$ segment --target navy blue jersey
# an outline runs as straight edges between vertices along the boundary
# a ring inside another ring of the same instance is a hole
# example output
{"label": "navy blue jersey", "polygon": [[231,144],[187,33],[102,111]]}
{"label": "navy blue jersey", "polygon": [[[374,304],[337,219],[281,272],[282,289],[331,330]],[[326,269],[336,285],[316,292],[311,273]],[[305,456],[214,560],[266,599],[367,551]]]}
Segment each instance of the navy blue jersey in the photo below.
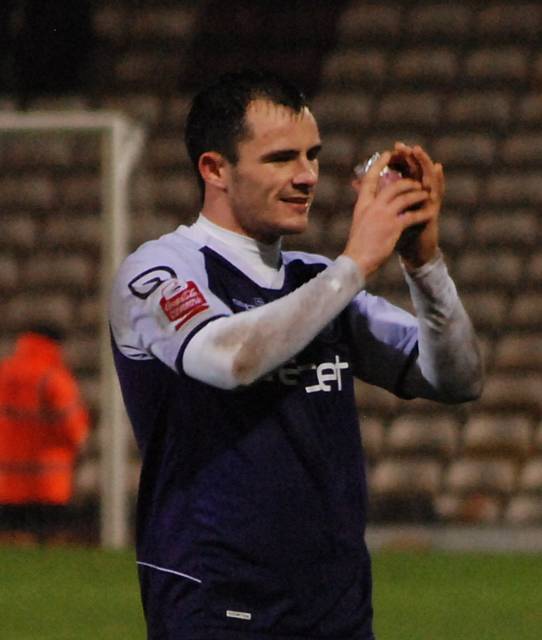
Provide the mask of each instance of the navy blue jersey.
{"label": "navy blue jersey", "polygon": [[369,558],[363,539],[366,517],[366,480],[353,385],[355,375],[401,394],[401,379],[416,353],[417,336],[415,319],[378,298],[362,293],[299,354],[251,386],[230,390],[219,389],[190,378],[182,369],[182,354],[190,339],[209,322],[282,298],[316,275],[330,263],[324,257],[283,251],[281,287],[265,289],[249,276],[242,262],[224,245],[191,228],[183,228],[142,246],[123,263],[113,288],[111,311],[114,356],[125,402],[143,460],[137,515],[137,552],[143,601],[151,638],[193,639],[320,638],[372,640],[371,576]]}

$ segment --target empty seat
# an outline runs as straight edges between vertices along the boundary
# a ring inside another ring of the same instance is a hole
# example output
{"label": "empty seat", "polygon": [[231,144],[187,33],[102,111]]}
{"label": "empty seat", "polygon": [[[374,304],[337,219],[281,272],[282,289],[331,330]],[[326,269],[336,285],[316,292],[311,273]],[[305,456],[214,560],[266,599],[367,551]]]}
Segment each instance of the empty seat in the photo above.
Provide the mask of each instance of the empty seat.
{"label": "empty seat", "polygon": [[478,245],[516,245],[520,248],[536,244],[538,240],[538,214],[530,208],[518,208],[518,209],[491,211],[482,211],[477,214],[470,228],[474,235],[474,239]]}
{"label": "empty seat", "polygon": [[538,370],[542,371],[542,330],[537,333],[525,334],[507,333],[498,340],[494,363],[496,368],[507,369],[517,369],[521,370],[530,369]]}
{"label": "empty seat", "polygon": [[416,41],[423,39],[438,42],[448,38],[454,42],[459,42],[464,38],[469,38],[472,19],[472,12],[470,8],[461,4],[444,2],[432,3],[416,5],[408,12],[405,32]]}
{"label": "empty seat", "polygon": [[542,251],[538,250],[533,253],[528,261],[526,272],[526,276],[528,280],[532,283],[537,285],[542,283]]}
{"label": "empty seat", "polygon": [[441,473],[441,464],[434,460],[413,457],[408,459],[402,458],[386,458],[378,462],[370,477],[370,489],[373,495],[391,494],[396,495],[404,495],[421,494],[436,495],[440,487]]}
{"label": "empty seat", "polygon": [[339,41],[345,43],[359,42],[363,44],[369,41],[376,40],[384,42],[388,42],[398,36],[401,29],[401,8],[393,4],[374,3],[370,4],[358,0],[350,3],[348,7],[341,15],[337,26]]}
{"label": "empty seat", "polygon": [[487,3],[490,5],[475,12],[476,18],[475,28],[478,35],[493,38],[500,43],[504,39],[516,41],[519,39],[523,40],[530,37],[536,38],[539,34],[542,26],[542,9],[538,2],[532,2],[496,3]]}
{"label": "empty seat", "polygon": [[458,207],[475,207],[478,203],[480,192],[480,179],[475,173],[456,170],[447,172],[446,177],[446,193],[445,197],[447,206]]}
{"label": "empty seat", "polygon": [[509,135],[502,144],[500,150],[500,156],[503,162],[509,165],[517,165],[530,167],[540,165],[542,160],[536,151],[542,144],[542,133],[535,129],[530,131],[519,133]]}
{"label": "empty seat", "polygon": [[393,92],[385,94],[380,100],[377,106],[377,112],[376,117],[379,124],[386,125],[390,125],[403,127],[407,125],[428,127],[436,125],[440,118],[441,100],[438,94],[431,92],[425,92],[417,91],[415,92]]}
{"label": "empty seat", "polygon": [[173,170],[190,169],[190,161],[183,144],[178,135],[157,135],[148,140],[145,153],[145,168],[153,172],[159,172],[163,170],[169,171]]}
{"label": "empty seat", "polygon": [[71,253],[58,254],[41,252],[34,255],[21,266],[21,274],[26,287],[34,290],[52,288],[74,289],[84,291],[95,288],[98,280],[95,262],[88,255]]}
{"label": "empty seat", "polygon": [[525,124],[538,125],[542,122],[542,93],[538,92],[534,93],[530,93],[520,94],[518,97],[517,116],[520,121]]}
{"label": "empty seat", "polygon": [[458,73],[458,63],[456,50],[449,48],[435,48],[402,49],[394,59],[391,66],[391,75],[396,81],[415,84],[417,86],[426,87],[437,86],[452,82]]}
{"label": "empty seat", "polygon": [[472,51],[464,61],[466,78],[478,83],[486,81],[492,83],[499,81],[505,83],[523,81],[528,75],[528,50],[523,48],[498,46],[494,48],[488,48]]}
{"label": "empty seat", "polygon": [[103,229],[102,231],[103,220],[101,216],[97,214],[76,214],[72,212],[61,212],[54,216],[49,216],[44,224],[43,233],[41,237],[41,243],[48,248],[59,247],[74,249],[88,249],[97,251],[101,249]]}
{"label": "empty seat", "polygon": [[542,374],[535,372],[524,372],[520,377],[517,373],[501,372],[488,374],[479,404],[481,408],[492,411],[499,410],[507,410],[511,412],[515,410],[539,412],[542,408]]}
{"label": "empty seat", "polygon": [[360,416],[360,429],[364,452],[370,463],[378,459],[383,449],[384,437],[385,429],[383,420],[377,417],[368,417]]}
{"label": "empty seat", "polygon": [[395,455],[405,455],[415,454],[446,458],[451,457],[457,449],[459,429],[459,425],[454,418],[444,415],[415,415],[403,415],[397,418],[391,423],[386,440],[386,450]]}
{"label": "empty seat", "polygon": [[504,415],[500,413],[494,414],[482,413],[472,415],[466,423],[463,434],[463,443],[466,454],[471,455],[506,457],[523,457],[529,454],[533,434],[532,421],[529,416],[522,414],[516,414]]}
{"label": "empty seat", "polygon": [[[0,235],[0,245],[8,249],[19,250],[19,249],[28,250],[34,247],[38,233],[38,217],[25,213],[18,213],[8,214],[4,212],[2,215],[2,232]],[[4,207],[6,204],[0,194],[0,201]]]}
{"label": "empty seat", "polygon": [[25,171],[17,176],[8,176],[0,178],[0,201],[5,209],[9,207],[20,209],[25,208],[42,210],[44,209],[49,210],[57,205],[55,186],[51,177],[44,175],[42,171],[38,174],[34,173],[29,173]]}
{"label": "empty seat", "polygon": [[2,291],[5,296],[5,292],[13,291],[17,287],[19,276],[19,270],[17,261],[14,256],[7,253],[3,254],[0,254],[0,291]]}
{"label": "empty seat", "polygon": [[504,518],[505,522],[512,525],[538,525],[542,524],[542,496],[524,495],[520,494],[512,498],[505,511]]}
{"label": "empty seat", "polygon": [[[451,249],[455,250],[463,248],[467,235],[467,225],[463,215],[459,212],[447,206],[439,220],[439,230],[440,238],[449,266],[451,266],[451,258],[448,252]],[[441,161],[437,156],[436,161]]]}
{"label": "empty seat", "polygon": [[492,459],[462,458],[453,461],[445,473],[444,480],[444,486],[448,492],[463,494],[488,493],[509,495],[515,488],[517,477],[517,464],[509,459]]}
{"label": "empty seat", "polygon": [[449,167],[468,167],[477,168],[490,165],[495,160],[496,142],[495,137],[486,133],[458,133],[445,135],[434,140],[432,148],[432,154],[436,160],[443,163],[446,169]]}
{"label": "empty seat", "polygon": [[522,257],[513,251],[500,251],[497,260],[493,252],[476,250],[466,252],[459,257],[455,265],[455,274],[459,283],[482,289],[490,286],[499,286],[514,285],[520,281],[522,270]]}
{"label": "empty seat", "polygon": [[73,135],[42,133],[38,136],[25,136],[10,134],[1,131],[2,143],[0,153],[0,164],[8,171],[43,166],[59,168],[69,167],[74,160],[73,147]]}
{"label": "empty seat", "polygon": [[540,179],[539,173],[531,170],[519,171],[516,169],[503,172],[499,172],[489,176],[486,186],[486,204],[493,204],[497,206],[510,205],[530,206],[542,203],[542,183]]}
{"label": "empty seat", "polygon": [[526,493],[537,493],[542,495],[542,454],[528,459],[521,470],[518,486],[520,490]]}
{"label": "empty seat", "polygon": [[[356,161],[357,142],[351,135],[338,133],[331,133],[329,134],[324,134],[324,143],[322,151],[319,158],[321,168],[329,170],[330,165],[335,166],[345,171],[350,172]],[[343,177],[348,178],[348,173]],[[346,185],[347,180],[343,181]]]}
{"label": "empty seat", "polygon": [[542,298],[539,291],[524,291],[515,296],[513,300],[509,315],[509,324],[511,328],[539,328],[542,320]]}
{"label": "empty seat", "polygon": [[533,77],[533,81],[538,82],[542,77],[542,56],[539,52],[533,63],[531,72]]}
{"label": "empty seat", "polygon": [[471,91],[462,92],[450,99],[446,105],[445,114],[447,119],[451,124],[465,126],[471,125],[476,126],[499,126],[507,124],[512,114],[511,94],[503,90],[502,92],[490,91],[481,92]]}
{"label": "empty seat", "polygon": [[501,518],[503,504],[502,499],[497,496],[478,493],[464,496],[450,493],[443,493],[434,499],[434,505],[435,511],[439,519],[445,522],[460,524],[495,524],[499,522]]}
{"label": "empty seat", "polygon": [[363,87],[369,85],[373,91],[375,86],[385,80],[388,65],[387,60],[387,51],[378,49],[368,50],[360,49],[338,49],[325,60],[322,73],[322,83],[328,93],[330,89],[337,88],[351,89],[355,86]]}
{"label": "empty seat", "polygon": [[67,208],[87,210],[99,210],[102,204],[102,181],[98,172],[86,172],[78,174],[72,173],[66,174],[58,184],[58,192],[62,205]]}
{"label": "empty seat", "polygon": [[156,204],[167,207],[198,210],[199,202],[199,193],[196,181],[192,176],[175,173],[171,175],[165,174],[157,175],[154,181],[154,196]]}
{"label": "empty seat", "polygon": [[7,328],[16,331],[26,329],[29,323],[45,323],[50,322],[64,328],[73,327],[73,302],[67,295],[59,293],[52,294],[32,293],[24,292],[14,297],[7,302],[0,320]]}
{"label": "empty seat", "polygon": [[[495,329],[501,326],[507,316],[509,304],[508,296],[496,289],[487,291],[460,291],[460,296],[464,306],[468,313],[474,325],[478,329]],[[469,285],[472,281],[469,278]],[[462,284],[466,281],[462,280]]]}
{"label": "empty seat", "polygon": [[328,128],[339,129],[346,129],[352,133],[352,127],[360,127],[371,124],[372,111],[372,97],[364,95],[359,95],[352,93],[340,93],[328,92],[319,95],[313,102],[312,109],[320,125],[324,131]]}
{"label": "empty seat", "polygon": [[315,202],[317,202],[320,207],[328,208],[332,210],[339,204],[340,207],[340,191],[346,186],[337,177],[330,172],[324,172],[319,176],[318,187],[315,196]]}

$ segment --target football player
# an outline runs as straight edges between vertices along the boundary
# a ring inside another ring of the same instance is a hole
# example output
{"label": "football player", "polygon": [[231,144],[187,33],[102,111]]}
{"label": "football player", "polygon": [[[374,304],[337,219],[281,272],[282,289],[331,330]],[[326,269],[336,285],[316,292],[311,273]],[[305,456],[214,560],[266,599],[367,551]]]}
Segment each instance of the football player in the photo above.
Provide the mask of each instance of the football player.
{"label": "football player", "polygon": [[[314,638],[372,639],[371,570],[363,535],[366,523],[366,478],[354,392],[354,377],[380,386],[403,398],[423,397],[450,403],[472,400],[481,393],[482,367],[474,333],[438,246],[438,221],[444,185],[442,169],[420,148],[401,145],[375,159],[363,177],[354,183],[358,193],[344,250],[337,259],[281,249],[281,237],[306,230],[318,180],[321,139],[316,121],[302,94],[285,81],[267,73],[248,71],[225,75],[196,96],[186,122],[186,142],[202,192],[202,209],[196,221],[143,245],[123,262],[114,284],[110,313],[114,355],[124,398],[143,459],[137,518],[137,557],[148,635],[150,639],[214,640]],[[404,272],[416,313],[415,317],[364,291],[367,279],[390,257],[406,229],[418,229],[400,247]],[[416,167],[419,173],[382,181],[382,176],[399,157],[401,166]]]}

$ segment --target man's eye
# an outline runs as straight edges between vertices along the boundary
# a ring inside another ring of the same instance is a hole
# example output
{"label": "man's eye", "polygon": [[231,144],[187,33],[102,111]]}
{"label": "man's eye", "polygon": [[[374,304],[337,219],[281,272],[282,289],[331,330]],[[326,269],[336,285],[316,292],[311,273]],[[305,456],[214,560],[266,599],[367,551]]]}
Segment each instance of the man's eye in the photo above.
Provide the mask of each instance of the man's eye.
{"label": "man's eye", "polygon": [[280,163],[287,162],[293,159],[293,158],[292,154],[276,154],[278,155],[271,156],[269,159],[270,162],[275,163]]}

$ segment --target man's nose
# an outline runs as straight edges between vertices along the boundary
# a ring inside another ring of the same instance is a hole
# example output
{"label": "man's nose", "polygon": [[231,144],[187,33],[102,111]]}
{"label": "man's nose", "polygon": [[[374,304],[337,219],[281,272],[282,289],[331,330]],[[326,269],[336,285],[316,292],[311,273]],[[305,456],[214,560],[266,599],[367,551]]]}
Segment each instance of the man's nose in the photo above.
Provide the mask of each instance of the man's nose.
{"label": "man's nose", "polygon": [[296,185],[300,185],[315,186],[318,180],[318,167],[313,163],[309,161],[302,161],[295,176],[294,175],[293,184]]}

